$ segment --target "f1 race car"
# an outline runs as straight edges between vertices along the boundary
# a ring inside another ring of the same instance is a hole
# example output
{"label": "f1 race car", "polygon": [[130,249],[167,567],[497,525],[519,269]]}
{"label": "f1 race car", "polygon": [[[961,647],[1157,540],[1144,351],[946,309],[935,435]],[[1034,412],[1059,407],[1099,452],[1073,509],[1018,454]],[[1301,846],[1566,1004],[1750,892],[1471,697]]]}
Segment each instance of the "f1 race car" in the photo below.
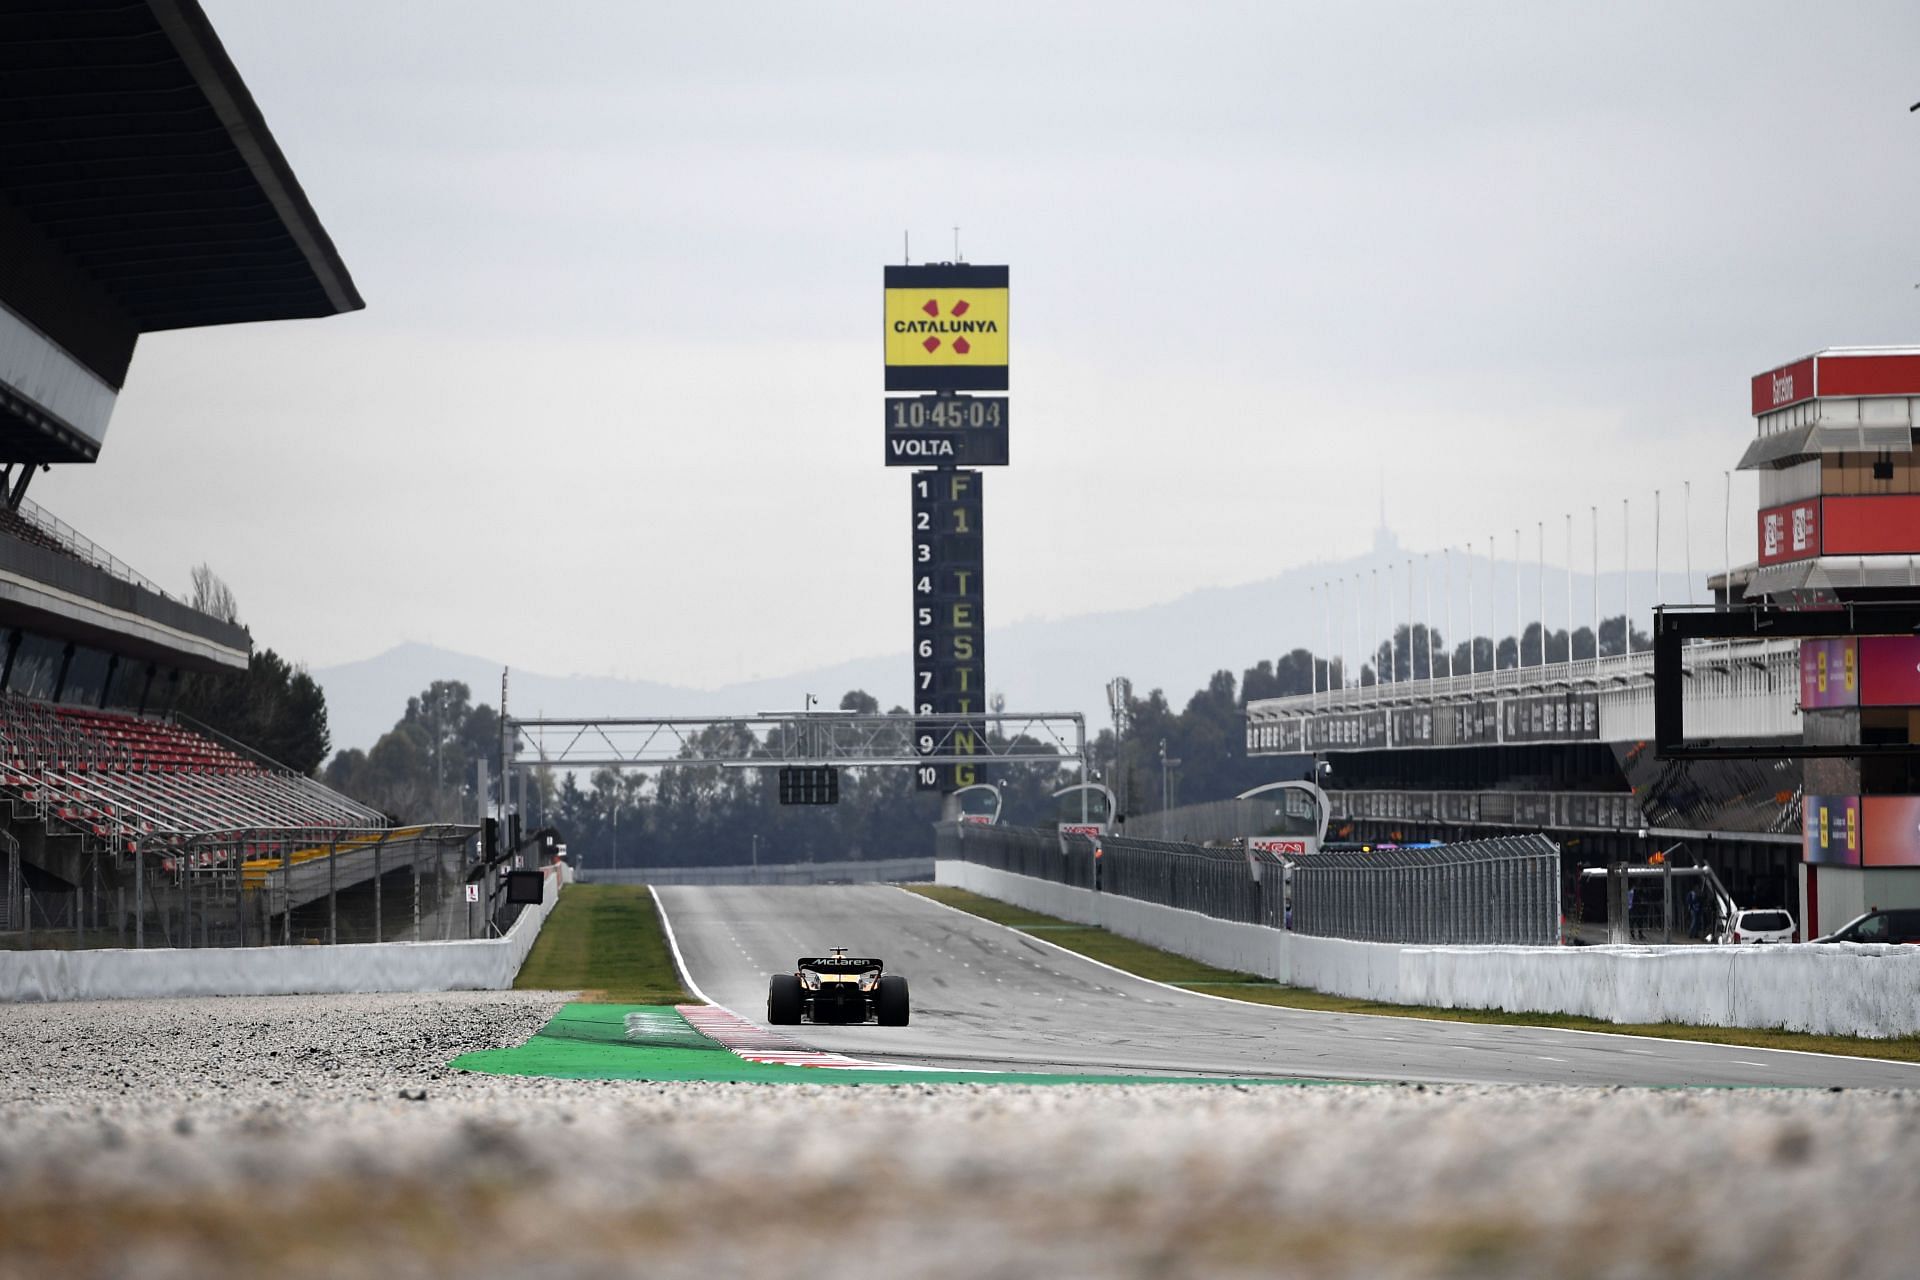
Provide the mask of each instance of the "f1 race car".
{"label": "f1 race car", "polygon": [[848,956],[846,947],[835,947],[825,957],[802,957],[796,961],[795,972],[770,976],[766,1021],[776,1025],[796,1025],[804,1022],[838,1024],[875,1022],[884,1026],[906,1026],[909,1020],[909,992],[906,978],[884,973],[881,959]]}

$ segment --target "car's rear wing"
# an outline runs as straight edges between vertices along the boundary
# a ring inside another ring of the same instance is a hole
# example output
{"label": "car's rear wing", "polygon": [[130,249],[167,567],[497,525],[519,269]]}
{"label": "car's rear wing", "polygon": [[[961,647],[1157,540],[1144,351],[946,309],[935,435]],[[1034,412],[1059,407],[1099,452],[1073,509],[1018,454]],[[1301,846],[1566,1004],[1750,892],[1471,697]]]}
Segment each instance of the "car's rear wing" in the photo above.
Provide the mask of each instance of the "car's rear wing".
{"label": "car's rear wing", "polygon": [[883,969],[883,962],[877,958],[864,958],[847,956],[803,957],[796,961],[796,969],[809,969],[818,972],[860,972]]}

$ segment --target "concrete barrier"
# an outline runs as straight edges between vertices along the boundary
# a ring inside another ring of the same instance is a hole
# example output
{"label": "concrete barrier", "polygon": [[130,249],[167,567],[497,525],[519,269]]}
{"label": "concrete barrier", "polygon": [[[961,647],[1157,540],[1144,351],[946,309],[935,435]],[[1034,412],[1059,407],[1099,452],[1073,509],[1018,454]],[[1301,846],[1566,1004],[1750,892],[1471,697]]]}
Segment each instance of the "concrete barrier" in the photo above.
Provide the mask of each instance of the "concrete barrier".
{"label": "concrete barrier", "polygon": [[0,952],[0,1002],[355,992],[493,990],[510,988],[559,894],[562,873],[548,869],[542,904],[526,907],[504,937],[473,940],[238,948],[44,951]]}
{"label": "concrete barrier", "polygon": [[1119,935],[1224,968],[1285,981],[1283,944],[1286,936],[1262,926],[1223,921],[1193,912],[1050,882],[961,861],[938,860],[935,880],[1075,922],[1103,927]]}
{"label": "concrete barrier", "polygon": [[1877,1037],[1920,1034],[1920,946],[1802,945],[1759,947],[1417,947],[1305,936],[1053,883],[964,862],[939,860],[935,880],[1076,922],[1097,925],[1123,936],[1215,965],[1333,994],[1401,1004],[1581,1015],[1617,1023],[1661,1023],[1764,1028]]}

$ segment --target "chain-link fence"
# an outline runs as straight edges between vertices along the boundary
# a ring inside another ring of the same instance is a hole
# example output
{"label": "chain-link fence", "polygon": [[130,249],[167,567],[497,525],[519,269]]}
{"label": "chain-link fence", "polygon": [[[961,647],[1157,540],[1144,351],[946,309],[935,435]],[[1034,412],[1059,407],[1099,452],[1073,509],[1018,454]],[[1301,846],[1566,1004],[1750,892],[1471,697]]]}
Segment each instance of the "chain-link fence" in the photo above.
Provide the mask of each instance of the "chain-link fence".
{"label": "chain-link fence", "polygon": [[1236,922],[1262,924],[1318,936],[1401,943],[1554,945],[1559,939],[1559,849],[1542,835],[1517,836],[1417,849],[1314,853],[1284,859],[1231,846],[1208,846],[1105,835],[1096,840],[1037,829],[947,825],[937,831],[937,855],[1045,880],[1108,892]]}

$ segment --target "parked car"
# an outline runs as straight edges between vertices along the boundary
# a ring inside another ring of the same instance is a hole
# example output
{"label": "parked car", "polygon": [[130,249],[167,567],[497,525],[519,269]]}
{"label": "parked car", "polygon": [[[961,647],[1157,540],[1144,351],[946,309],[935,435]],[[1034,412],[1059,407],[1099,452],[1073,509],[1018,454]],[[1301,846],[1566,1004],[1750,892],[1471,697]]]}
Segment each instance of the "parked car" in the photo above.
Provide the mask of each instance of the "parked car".
{"label": "parked car", "polygon": [[1891,943],[1920,944],[1920,909],[1871,910],[1831,933],[1811,940],[1817,943]]}
{"label": "parked car", "polygon": [[1795,933],[1795,923],[1790,913],[1781,909],[1744,909],[1736,913],[1724,938],[1725,942],[1738,945],[1765,945],[1793,942]]}

